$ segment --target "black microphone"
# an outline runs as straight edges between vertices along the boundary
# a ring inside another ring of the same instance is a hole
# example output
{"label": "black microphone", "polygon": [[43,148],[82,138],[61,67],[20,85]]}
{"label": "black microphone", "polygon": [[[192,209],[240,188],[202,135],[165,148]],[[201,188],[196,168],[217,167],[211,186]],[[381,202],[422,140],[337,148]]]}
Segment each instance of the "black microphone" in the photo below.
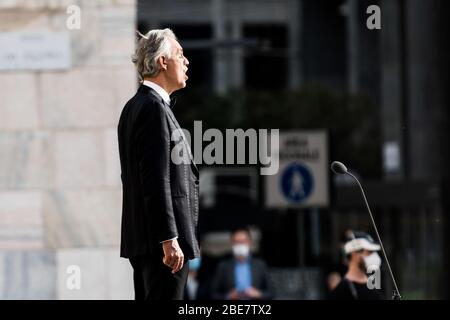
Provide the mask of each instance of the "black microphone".
{"label": "black microphone", "polygon": [[336,161],[334,161],[331,166],[331,169],[334,173],[339,174],[344,174],[348,172],[348,171],[346,167],[343,163]]}
{"label": "black microphone", "polygon": [[348,171],[347,167],[342,163],[335,160],[331,165],[331,169],[334,173],[339,174],[346,174],[353,178],[357,183],[361,191],[363,198],[371,219],[374,228],[379,242],[390,273],[395,289],[393,293],[392,300],[400,300],[401,296],[399,291],[391,268],[380,236],[366,197],[362,186],[358,179],[354,175]]}

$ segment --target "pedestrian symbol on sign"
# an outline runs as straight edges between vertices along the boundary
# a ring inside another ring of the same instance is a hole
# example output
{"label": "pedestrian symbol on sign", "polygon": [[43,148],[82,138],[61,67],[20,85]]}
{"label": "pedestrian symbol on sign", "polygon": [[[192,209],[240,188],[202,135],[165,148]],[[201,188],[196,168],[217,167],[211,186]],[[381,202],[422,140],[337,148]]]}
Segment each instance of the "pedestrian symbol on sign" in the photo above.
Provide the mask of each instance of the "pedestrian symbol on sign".
{"label": "pedestrian symbol on sign", "polygon": [[299,163],[294,163],[285,168],[285,169],[281,176],[281,186],[282,192],[285,198],[294,203],[299,203],[309,197],[313,189],[313,179],[312,175],[308,169],[304,166]]}

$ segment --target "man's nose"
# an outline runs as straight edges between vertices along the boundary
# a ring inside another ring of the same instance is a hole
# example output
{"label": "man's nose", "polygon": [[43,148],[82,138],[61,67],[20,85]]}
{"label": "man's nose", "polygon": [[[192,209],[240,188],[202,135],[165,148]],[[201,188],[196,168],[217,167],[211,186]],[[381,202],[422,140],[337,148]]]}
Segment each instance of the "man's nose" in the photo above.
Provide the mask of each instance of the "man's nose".
{"label": "man's nose", "polygon": [[185,56],[185,64],[186,66],[189,65],[189,61]]}

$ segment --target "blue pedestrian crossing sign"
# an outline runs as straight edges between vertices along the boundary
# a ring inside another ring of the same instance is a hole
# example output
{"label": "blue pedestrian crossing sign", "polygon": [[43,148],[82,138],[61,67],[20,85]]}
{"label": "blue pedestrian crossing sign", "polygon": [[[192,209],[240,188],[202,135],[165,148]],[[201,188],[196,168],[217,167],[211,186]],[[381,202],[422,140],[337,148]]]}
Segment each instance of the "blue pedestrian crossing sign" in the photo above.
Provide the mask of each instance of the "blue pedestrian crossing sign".
{"label": "blue pedestrian crossing sign", "polygon": [[300,203],[306,199],[310,196],[313,190],[314,186],[314,179],[312,174],[306,166],[299,163],[293,163],[286,167],[280,177],[281,189],[283,196],[289,201],[293,203]]}
{"label": "blue pedestrian crossing sign", "polygon": [[305,131],[301,130],[279,132],[279,143],[271,149],[272,155],[272,159],[279,159],[277,172],[264,178],[265,182],[265,206],[270,209],[275,208],[310,208],[327,207],[329,204],[328,184],[330,171],[328,167],[328,144],[327,133],[323,130],[311,130]]}

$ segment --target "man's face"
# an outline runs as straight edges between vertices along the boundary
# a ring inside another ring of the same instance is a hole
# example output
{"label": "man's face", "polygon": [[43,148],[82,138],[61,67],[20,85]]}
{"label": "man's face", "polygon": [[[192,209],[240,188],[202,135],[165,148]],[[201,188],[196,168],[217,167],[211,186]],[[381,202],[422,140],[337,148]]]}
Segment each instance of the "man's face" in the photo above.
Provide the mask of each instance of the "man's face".
{"label": "man's face", "polygon": [[244,260],[249,256],[250,252],[250,244],[251,242],[250,237],[248,233],[244,231],[237,231],[233,236],[232,240],[233,248],[232,246],[234,256],[239,260]]}
{"label": "man's face", "polygon": [[172,90],[172,92],[185,87],[188,77],[186,73],[188,69],[189,62],[187,58],[183,54],[183,50],[180,44],[174,39],[170,39],[171,44],[172,48],[172,54],[171,58],[166,60],[167,64],[167,69],[166,74],[168,81],[168,83]]}
{"label": "man's face", "polygon": [[241,244],[250,246],[251,243],[249,235],[248,236],[247,232],[241,231],[239,231],[235,233],[233,237],[233,245],[237,245]]}
{"label": "man's face", "polygon": [[352,253],[353,256],[354,254],[354,258],[357,262],[360,269],[364,272],[367,272],[365,263],[364,258],[364,257],[368,256],[373,252],[364,249],[363,251],[357,252]]}

